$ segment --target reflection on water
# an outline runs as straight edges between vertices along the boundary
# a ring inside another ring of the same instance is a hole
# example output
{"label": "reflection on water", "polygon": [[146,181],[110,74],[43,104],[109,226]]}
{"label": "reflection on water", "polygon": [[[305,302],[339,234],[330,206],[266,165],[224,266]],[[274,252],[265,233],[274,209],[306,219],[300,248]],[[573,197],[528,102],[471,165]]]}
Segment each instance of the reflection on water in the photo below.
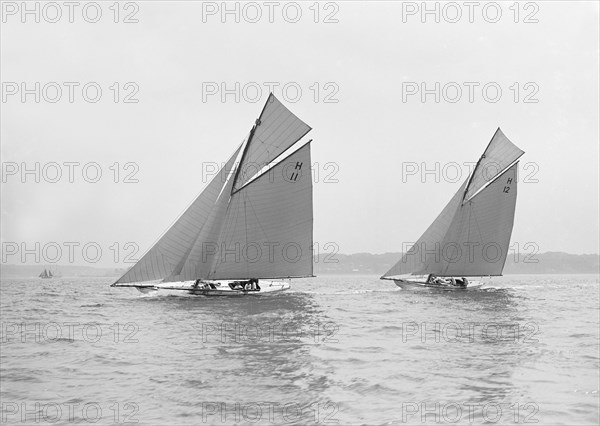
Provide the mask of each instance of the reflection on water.
{"label": "reflection on water", "polygon": [[1,291],[2,314],[1,391],[7,423],[21,423],[20,403],[31,409],[26,420],[48,421],[49,404],[76,404],[71,421],[61,416],[56,424],[88,423],[91,415],[80,410],[89,403],[101,409],[98,425],[137,419],[141,424],[313,424],[336,419],[342,424],[445,424],[512,424],[528,422],[594,424],[598,419],[598,282],[595,276],[510,276],[497,280],[485,290],[464,292],[408,292],[373,277],[328,276],[294,282],[293,291],[266,297],[208,298],[184,294],[143,296],[133,290],[110,289],[104,279],[2,280]]}

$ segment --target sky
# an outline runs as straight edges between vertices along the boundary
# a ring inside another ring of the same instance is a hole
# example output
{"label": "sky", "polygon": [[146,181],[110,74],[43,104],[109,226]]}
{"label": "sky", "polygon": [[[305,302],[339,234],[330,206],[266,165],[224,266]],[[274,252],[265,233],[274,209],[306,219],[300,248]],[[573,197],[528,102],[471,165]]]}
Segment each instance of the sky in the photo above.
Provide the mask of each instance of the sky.
{"label": "sky", "polygon": [[227,160],[251,128],[269,94],[269,88],[293,112],[311,126],[314,179],[314,240],[318,248],[332,242],[340,253],[399,252],[423,233],[463,182],[498,127],[525,153],[520,162],[517,208],[511,243],[523,253],[561,251],[578,254],[599,252],[599,11],[597,2],[480,2],[472,11],[462,3],[427,3],[433,13],[423,13],[421,2],[278,2],[228,3],[229,13],[224,13],[222,2],[124,2],[116,9],[112,2],[81,2],[71,11],[62,3],[38,3],[40,22],[36,22],[35,2],[28,3],[33,13],[23,13],[21,2],[3,2],[0,36],[2,196],[2,263],[20,263],[19,253],[7,256],[6,250],[34,250],[38,242],[43,263],[59,245],[63,251],[59,263],[67,263],[70,246],[75,263],[94,258],[97,246],[103,251],[96,265],[122,264],[128,254],[145,252],[207,184],[207,171]]}

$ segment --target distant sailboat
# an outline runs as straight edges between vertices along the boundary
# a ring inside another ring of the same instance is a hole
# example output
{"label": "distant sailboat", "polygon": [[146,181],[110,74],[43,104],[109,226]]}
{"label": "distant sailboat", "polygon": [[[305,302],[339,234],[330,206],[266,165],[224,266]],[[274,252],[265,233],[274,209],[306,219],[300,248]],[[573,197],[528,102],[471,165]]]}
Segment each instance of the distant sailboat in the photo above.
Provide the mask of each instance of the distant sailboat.
{"label": "distant sailboat", "polygon": [[43,278],[41,279],[46,279],[53,278],[53,274],[52,274],[51,270],[44,269],[44,271],[37,277]]}
{"label": "distant sailboat", "polygon": [[312,241],[313,221],[310,140],[295,150],[293,148],[311,129],[271,94],[247,137],[203,191],[171,227],[139,261],[111,286],[118,287],[134,287],[143,292],[158,290],[184,290],[201,295],[255,295],[290,289],[289,283],[277,279],[313,276]]}
{"label": "distant sailboat", "polygon": [[430,287],[446,289],[467,289],[480,287],[483,282],[469,279],[470,277],[501,276],[505,264],[513,226],[517,192],[517,177],[518,159],[525,153],[516,146],[498,129],[467,180],[421,237],[381,279],[393,280],[400,288],[407,289]]}

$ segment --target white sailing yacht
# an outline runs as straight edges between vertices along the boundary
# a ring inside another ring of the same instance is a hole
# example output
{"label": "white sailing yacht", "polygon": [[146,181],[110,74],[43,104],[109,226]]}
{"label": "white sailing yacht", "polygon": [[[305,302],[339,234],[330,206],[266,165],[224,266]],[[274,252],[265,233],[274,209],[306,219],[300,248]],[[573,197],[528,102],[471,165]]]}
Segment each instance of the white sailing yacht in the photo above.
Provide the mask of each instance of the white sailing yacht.
{"label": "white sailing yacht", "polygon": [[299,142],[311,129],[271,94],[249,134],[223,167],[202,192],[144,256],[111,286],[118,287],[134,287],[143,292],[162,290],[184,290],[194,294],[210,296],[257,295],[287,290],[291,285],[285,279],[313,276],[313,260],[312,256],[313,232],[312,181],[310,142]]}
{"label": "white sailing yacht", "polygon": [[[501,276],[505,264],[513,226],[517,192],[517,176],[518,160],[525,153],[513,144],[498,128],[471,174],[443,210],[420,238],[381,279],[393,280],[402,289],[435,288],[450,290],[479,288],[483,283],[483,277]],[[471,279],[478,276],[479,280]]]}

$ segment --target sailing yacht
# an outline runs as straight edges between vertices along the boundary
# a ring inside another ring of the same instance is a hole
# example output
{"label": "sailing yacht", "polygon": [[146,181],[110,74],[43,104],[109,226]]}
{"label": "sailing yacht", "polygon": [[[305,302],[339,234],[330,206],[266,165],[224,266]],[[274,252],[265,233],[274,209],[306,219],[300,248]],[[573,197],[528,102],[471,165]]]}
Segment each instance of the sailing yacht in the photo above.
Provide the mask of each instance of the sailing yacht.
{"label": "sailing yacht", "polygon": [[472,172],[446,206],[420,238],[381,279],[392,280],[403,289],[433,288],[449,290],[478,288],[482,286],[484,277],[501,276],[505,264],[513,226],[517,192],[517,176],[518,160],[525,153],[512,143],[498,128]]}
{"label": "sailing yacht", "polygon": [[45,269],[44,270],[38,277],[44,279],[54,278],[52,277],[54,276],[51,271],[52,270]]}
{"label": "sailing yacht", "polygon": [[153,292],[159,290],[183,290],[195,295],[218,296],[258,295],[288,290],[291,278],[313,277],[313,260],[312,256],[313,232],[312,181],[310,142],[300,141],[312,129],[286,108],[274,95],[270,94],[262,111],[248,135],[219,172],[193,202],[142,258],[111,286],[116,287],[134,287],[143,292]]}

